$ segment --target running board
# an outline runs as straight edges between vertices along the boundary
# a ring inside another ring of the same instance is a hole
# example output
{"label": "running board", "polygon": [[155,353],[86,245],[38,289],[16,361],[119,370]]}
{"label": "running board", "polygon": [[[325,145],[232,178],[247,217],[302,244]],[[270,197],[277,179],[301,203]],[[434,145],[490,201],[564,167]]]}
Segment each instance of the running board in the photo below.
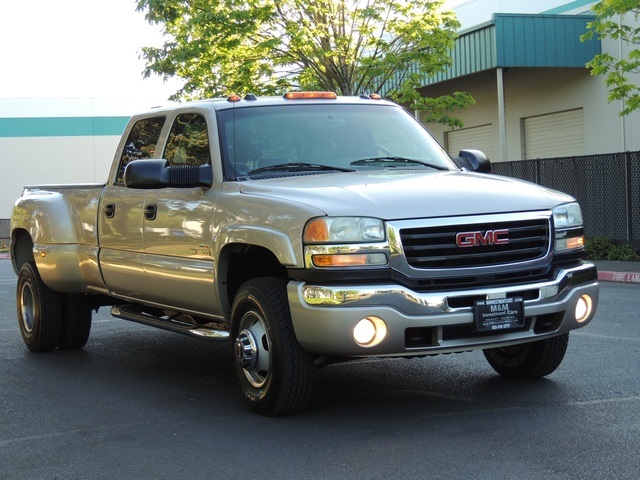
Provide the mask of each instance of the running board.
{"label": "running board", "polygon": [[110,311],[111,315],[115,317],[132,321],[145,325],[154,327],[190,336],[213,341],[228,341],[230,336],[228,331],[200,326],[200,327],[169,319],[163,319],[147,314],[132,311],[123,306],[113,306]]}

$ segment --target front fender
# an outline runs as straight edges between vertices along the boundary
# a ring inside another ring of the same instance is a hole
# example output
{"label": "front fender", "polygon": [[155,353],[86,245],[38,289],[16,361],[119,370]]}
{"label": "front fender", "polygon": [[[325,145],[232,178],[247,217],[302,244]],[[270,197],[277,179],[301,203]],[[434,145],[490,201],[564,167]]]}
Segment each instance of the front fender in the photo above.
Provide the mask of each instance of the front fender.
{"label": "front fender", "polygon": [[282,265],[288,267],[296,267],[298,264],[293,246],[288,236],[284,233],[275,229],[266,227],[247,225],[236,225],[229,226],[220,231],[215,240],[215,252],[221,252],[226,245],[231,244],[242,244],[259,246],[271,251]]}

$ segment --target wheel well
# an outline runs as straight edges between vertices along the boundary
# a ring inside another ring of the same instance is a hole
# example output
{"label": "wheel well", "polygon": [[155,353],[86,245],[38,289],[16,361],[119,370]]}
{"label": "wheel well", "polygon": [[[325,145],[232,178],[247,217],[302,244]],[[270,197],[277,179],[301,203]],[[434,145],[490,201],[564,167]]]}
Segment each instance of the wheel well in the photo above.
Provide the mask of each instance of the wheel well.
{"label": "wheel well", "polygon": [[269,276],[272,277],[287,278],[287,270],[270,250],[260,246],[240,244],[234,244],[226,247],[221,253],[218,273],[219,277],[226,289],[226,296],[221,294],[221,298],[228,300],[228,308],[224,309],[228,311],[238,290],[243,283],[253,278]]}
{"label": "wheel well", "polygon": [[34,261],[33,246],[33,242],[28,232],[23,229],[17,229],[12,234],[11,253],[14,268],[17,274],[24,263],[25,263]]}

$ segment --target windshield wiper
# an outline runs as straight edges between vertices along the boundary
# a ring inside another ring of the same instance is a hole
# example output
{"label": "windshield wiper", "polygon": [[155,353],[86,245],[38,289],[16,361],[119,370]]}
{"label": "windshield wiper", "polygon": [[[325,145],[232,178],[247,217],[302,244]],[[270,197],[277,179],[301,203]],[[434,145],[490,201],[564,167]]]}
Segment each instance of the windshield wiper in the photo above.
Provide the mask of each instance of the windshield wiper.
{"label": "windshield wiper", "polygon": [[271,171],[286,171],[284,172],[293,171],[316,170],[351,172],[356,170],[349,168],[302,162],[296,162],[294,163],[286,163],[262,167],[249,171],[247,175]]}
{"label": "windshield wiper", "polygon": [[375,157],[353,161],[349,164],[354,166],[361,165],[368,165],[378,163],[394,163],[413,164],[417,164],[433,168],[439,170],[450,170],[447,167],[440,165],[430,163],[419,160],[396,156],[381,156],[379,157]]}

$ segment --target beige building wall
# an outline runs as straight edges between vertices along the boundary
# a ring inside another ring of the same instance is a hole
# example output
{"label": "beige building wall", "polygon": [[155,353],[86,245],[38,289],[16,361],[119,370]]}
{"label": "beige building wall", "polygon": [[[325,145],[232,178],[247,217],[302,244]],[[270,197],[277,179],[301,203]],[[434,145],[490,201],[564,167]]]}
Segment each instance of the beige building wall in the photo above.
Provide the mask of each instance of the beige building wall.
{"label": "beige building wall", "polygon": [[[597,154],[640,149],[640,135],[634,132],[640,131],[640,111],[623,118],[619,116],[621,107],[620,102],[608,103],[607,91],[600,77],[592,77],[586,69],[509,69],[503,73],[504,91],[506,147],[506,161],[523,160],[524,154],[522,119],[582,108],[584,116],[584,151],[575,154]],[[495,156],[494,161],[500,161],[499,147],[500,139],[498,108],[498,91],[495,71],[484,72],[426,88],[425,94],[433,97],[458,91],[465,91],[474,97],[476,104],[465,111],[458,112],[456,116],[462,120],[465,128],[491,124]],[[439,142],[446,144],[446,132],[452,129],[442,125],[428,124],[427,126]]]}
{"label": "beige building wall", "polygon": [[[0,218],[4,227],[11,214],[13,204],[20,194],[24,185],[35,184],[80,183],[105,183],[120,136],[120,131],[111,131],[108,136],[104,131],[95,134],[70,135],[64,131],[67,121],[79,118],[116,118],[123,128],[127,118],[144,107],[139,103],[126,99],[94,99],[90,98],[76,99],[0,99]],[[33,136],[28,127],[26,132],[12,126],[26,119],[35,125],[42,118],[54,120],[49,123],[55,126],[58,119],[60,127],[41,136],[36,134],[48,128],[36,128]],[[0,231],[1,238],[4,232]]]}
{"label": "beige building wall", "polygon": [[21,193],[23,186],[33,184],[84,183],[105,182],[120,136],[100,136],[96,137],[82,136],[62,137],[0,138],[0,154],[3,166],[0,183],[0,218],[10,218],[13,203]]}
{"label": "beige building wall", "polygon": [[[608,92],[603,76],[592,76],[586,68],[554,68],[536,69],[515,68],[503,70],[505,130],[504,158],[509,162],[524,159],[523,131],[522,124],[525,118],[583,108],[584,151],[575,153],[594,154],[640,150],[640,110],[621,118],[619,114],[623,107],[621,102],[608,103]],[[469,93],[476,99],[476,104],[465,111],[453,113],[464,122],[464,129],[491,124],[493,150],[492,161],[500,161],[503,157],[500,146],[498,82],[496,69],[459,78],[424,88],[424,95],[437,96],[460,91]],[[518,8],[514,8],[515,2],[498,2],[491,0],[479,0],[475,2],[452,2],[465,30],[489,19],[492,13],[503,12],[526,13],[580,14],[589,13],[591,2],[571,2],[555,0],[518,2]],[[629,51],[638,47],[609,39],[603,39],[602,51],[618,58],[628,56]],[[441,143],[446,146],[446,133],[451,128],[429,123],[428,128]],[[640,21],[630,14],[620,20],[626,24],[638,26]],[[640,84],[640,75],[629,74],[629,78],[636,84]]]}

